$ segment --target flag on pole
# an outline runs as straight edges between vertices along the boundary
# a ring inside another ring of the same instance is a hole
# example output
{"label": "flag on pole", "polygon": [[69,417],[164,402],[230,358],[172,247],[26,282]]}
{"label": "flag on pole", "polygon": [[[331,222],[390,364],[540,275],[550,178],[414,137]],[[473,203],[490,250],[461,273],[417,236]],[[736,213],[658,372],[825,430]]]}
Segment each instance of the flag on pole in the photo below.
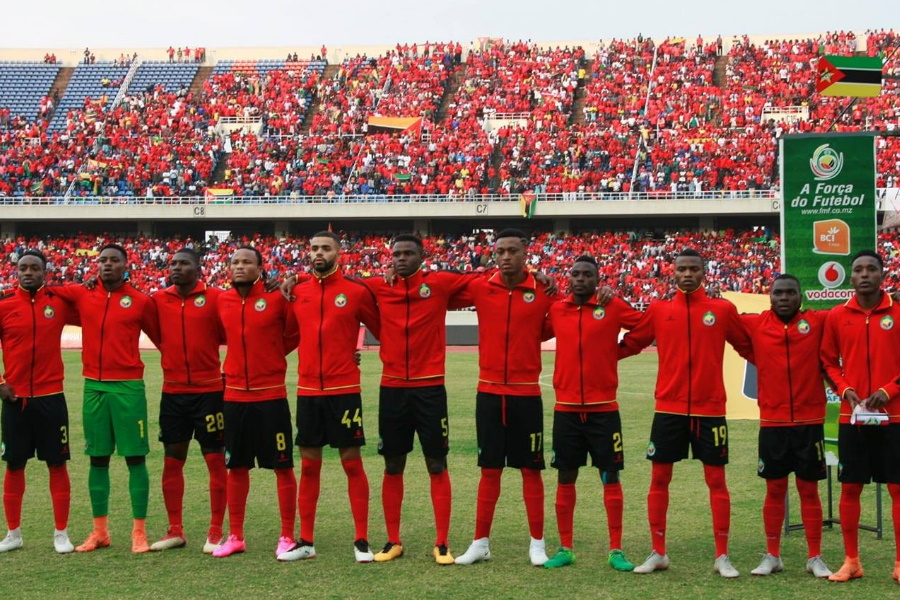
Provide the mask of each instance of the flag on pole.
{"label": "flag on pole", "polygon": [[881,90],[883,65],[881,56],[868,57],[862,56],[826,56],[819,57],[817,70],[816,89],[821,95],[830,96],[861,97],[871,97],[878,96]]}
{"label": "flag on pole", "polygon": [[537,202],[537,198],[533,191],[525,191],[520,196],[520,203],[521,213],[524,218],[533,218],[535,211]]}

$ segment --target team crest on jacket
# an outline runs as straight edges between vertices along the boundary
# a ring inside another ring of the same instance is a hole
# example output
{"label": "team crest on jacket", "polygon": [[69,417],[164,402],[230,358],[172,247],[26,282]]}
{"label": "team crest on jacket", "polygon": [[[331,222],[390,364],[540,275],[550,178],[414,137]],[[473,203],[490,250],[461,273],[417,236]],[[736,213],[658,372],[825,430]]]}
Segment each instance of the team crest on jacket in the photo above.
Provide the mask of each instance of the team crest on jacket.
{"label": "team crest on jacket", "polygon": [[885,330],[891,330],[894,325],[894,320],[890,315],[886,315],[881,319],[880,324],[881,328]]}
{"label": "team crest on jacket", "polygon": [[131,307],[133,302],[132,298],[129,296],[124,296],[120,301],[120,305],[122,308],[126,308],[126,309]]}
{"label": "team crest on jacket", "polygon": [[265,310],[266,310],[267,304],[266,300],[264,298],[260,298],[255,302],[254,307],[254,308],[257,312],[261,312]]}
{"label": "team crest on jacket", "polygon": [[55,315],[55,311],[53,309],[50,305],[47,305],[43,310],[43,316],[48,319],[52,319]]}
{"label": "team crest on jacket", "polygon": [[713,326],[716,322],[716,317],[714,313],[708,310],[703,316],[702,322],[706,326]]}
{"label": "team crest on jacket", "polygon": [[523,299],[526,303],[530,303],[534,301],[535,300],[535,296],[534,292],[529,291],[525,291],[523,295]]}
{"label": "team crest on jacket", "polygon": [[602,307],[598,307],[593,310],[592,316],[593,315],[594,320],[602,320],[605,316],[605,309]]}
{"label": "team crest on jacket", "polygon": [[194,303],[195,307],[200,308],[202,308],[206,303],[206,299],[204,295],[200,295],[195,298]]}
{"label": "team crest on jacket", "polygon": [[419,289],[419,293],[420,297],[425,298],[426,298],[430,297],[431,293],[431,289],[430,288],[427,284],[423,283],[422,283]]}
{"label": "team crest on jacket", "polygon": [[797,327],[798,332],[805,335],[809,333],[810,329],[810,325],[807,321],[802,319],[798,322]]}
{"label": "team crest on jacket", "polygon": [[343,308],[347,303],[347,296],[342,293],[335,297],[334,303],[337,308]]}

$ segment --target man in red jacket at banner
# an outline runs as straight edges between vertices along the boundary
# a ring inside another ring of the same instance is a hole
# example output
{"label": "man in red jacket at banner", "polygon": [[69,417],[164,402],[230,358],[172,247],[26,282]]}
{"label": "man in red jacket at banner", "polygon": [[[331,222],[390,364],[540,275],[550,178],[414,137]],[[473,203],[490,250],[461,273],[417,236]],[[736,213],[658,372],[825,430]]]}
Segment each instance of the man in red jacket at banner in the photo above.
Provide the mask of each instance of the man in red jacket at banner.
{"label": "man in red jacket at banner", "polygon": [[827,313],[801,309],[801,291],[799,281],[792,275],[782,274],[773,281],[770,291],[771,309],[759,314],[744,314],[741,318],[751,337],[753,348],[753,363],[757,366],[758,398],[760,417],[758,475],[766,480],[766,494],[762,512],[768,551],[759,566],[750,572],[754,575],[764,576],[784,569],[780,551],[782,525],[785,513],[789,473],[794,472],[808,549],[807,571],[818,577],[828,577],[832,573],[821,558],[822,508],[818,490],[818,481],[826,477],[824,446],[824,424],[826,409],[826,394],[821,380],[823,375],[819,352]]}
{"label": "man in red jacket at banner", "polygon": [[9,533],[0,543],[0,553],[23,547],[23,538],[20,527],[27,460],[35,456],[46,463],[49,471],[49,483],[55,526],[53,541],[56,553],[68,553],[74,550],[67,533],[70,499],[70,480],[66,465],[70,455],[68,412],[63,388],[64,368],[60,351],[60,338],[65,325],[79,322],[74,309],[44,285],[46,273],[46,260],[43,254],[33,249],[23,252],[17,263],[18,287],[0,300],[0,340],[3,350],[4,375],[0,375],[0,399],[2,403],[2,458],[7,463],[2,492]]}
{"label": "man in red jacket at banner", "polygon": [[151,545],[151,550],[158,551],[185,546],[186,540],[183,525],[184,467],[191,439],[197,439],[208,469],[211,518],[203,553],[210,554],[223,542],[223,523],[226,504],[226,487],[227,475],[224,457],[224,423],[223,390],[219,348],[225,339],[218,317],[218,300],[223,291],[200,282],[200,261],[196,251],[185,248],[174,253],[169,263],[170,286],[153,295],[160,321],[160,356],[163,373],[163,382],[159,416],[160,431],[159,438],[163,444],[165,454],[162,478],[162,490],[170,525],[164,538]]}
{"label": "man in red jacket at banner", "polygon": [[[860,514],[860,496],[864,485],[872,481],[886,484],[891,496],[895,538],[895,563],[892,577],[900,584],[900,442],[900,305],[882,290],[884,264],[880,255],[870,250],[862,250],[853,257],[851,265],[851,282],[856,294],[845,303],[831,309],[826,320],[821,356],[830,386],[842,399],[839,421],[839,478],[841,485],[839,512],[845,550],[844,564],[828,579],[841,582],[863,577],[863,570],[859,556],[858,534]],[[880,413],[878,417],[857,419],[855,415],[861,411],[868,414]]]}
{"label": "man in red jacket at banner", "polygon": [[548,322],[552,335],[556,337],[556,351],[553,383],[556,395],[553,428],[553,450],[551,466],[558,470],[556,510],[561,547],[557,553],[544,564],[544,568],[559,568],[575,563],[573,544],[573,522],[576,499],[576,483],[580,466],[586,466],[588,454],[600,474],[608,523],[609,541],[608,564],[618,571],[631,571],[635,566],[627,560],[622,548],[622,520],[624,499],[618,473],[624,468],[622,428],[616,397],[618,383],[617,366],[617,349],[620,330],[633,328],[640,321],[642,314],[617,297],[603,307],[597,301],[598,272],[596,260],[589,256],[581,256],[570,269],[570,295],[550,307]]}
{"label": "man in red jacket at banner", "polygon": [[730,526],[730,497],[726,482],[724,468],[728,461],[728,441],[726,417],[726,397],[722,371],[725,341],[729,342],[743,357],[751,356],[751,343],[734,305],[726,300],[709,298],[701,285],[706,271],[702,257],[694,249],[683,249],[674,261],[674,279],[677,289],[674,299],[653,302],[637,327],[627,334],[620,344],[619,358],[635,355],[656,340],[659,365],[655,394],[656,404],[647,456],[652,462],[651,482],[648,494],[648,515],[654,549],[644,563],[635,567],[634,572],[644,574],[669,568],[665,539],[669,491],[674,463],[687,458],[689,447],[693,457],[703,462],[705,479],[709,489],[716,551],[715,569],[722,577],[732,578],[740,576],[728,558],[728,541]]}
{"label": "man in red jacket at banner", "polygon": [[348,481],[348,494],[355,527],[354,558],[359,563],[372,562],[373,556],[368,541],[369,484],[363,465],[360,449],[365,443],[359,368],[354,358],[362,321],[377,338],[380,333],[379,316],[375,296],[361,281],[344,278],[339,263],[341,247],[338,235],[323,230],[310,239],[309,252],[315,275],[292,289],[296,298],[292,308],[300,327],[299,372],[296,419],[297,431],[296,443],[299,448],[302,462],[298,498],[301,534],[296,544],[278,557],[282,562],[315,557],[314,530],[320,487],[323,448],[326,444],[338,449],[342,466]]}
{"label": "man in red jacket at banner", "polygon": [[547,560],[543,535],[544,519],[544,490],[541,472],[545,467],[543,449],[543,410],[539,380],[542,365],[540,348],[546,315],[553,300],[524,267],[526,240],[523,232],[507,228],[496,235],[494,252],[499,271],[492,276],[470,280],[466,293],[475,304],[479,323],[479,378],[476,400],[476,421],[479,465],[481,472],[477,500],[475,538],[465,553],[455,559],[456,564],[467,565],[491,559],[489,537],[499,493],[503,468],[507,466],[520,470],[523,478],[523,495],[531,537],[529,559],[534,566],[542,566]]}
{"label": "man in red jacket at banner", "polygon": [[81,317],[83,342],[82,359],[85,379],[83,414],[86,448],[91,463],[88,481],[94,524],[93,531],[75,551],[88,552],[110,545],[108,522],[108,505],[110,490],[109,462],[113,451],[124,457],[129,471],[129,486],[134,522],[132,534],[132,553],[149,552],[145,523],[149,498],[149,480],[145,457],[149,451],[146,392],[143,379],[144,365],[141,359],[139,344],[142,329],[154,344],[159,344],[157,312],[151,298],[131,286],[125,277],[128,260],[127,250],[115,244],[109,244],[101,248],[98,258],[100,284],[91,289],[80,286],[62,286],[51,288],[60,296],[73,302]]}
{"label": "man in red jacket at banner", "polygon": [[224,364],[225,386],[224,397],[225,461],[228,468],[227,497],[230,531],[227,541],[211,553],[215,557],[225,557],[245,551],[244,524],[250,482],[249,471],[255,465],[275,471],[282,530],[275,551],[276,558],[294,546],[297,483],[294,472],[291,441],[292,429],[285,383],[287,365],[286,356],[298,345],[297,325],[290,307],[278,291],[266,292],[263,281],[263,257],[257,249],[243,246],[234,252],[230,261],[232,287],[218,298],[218,315],[225,333],[227,352]]}

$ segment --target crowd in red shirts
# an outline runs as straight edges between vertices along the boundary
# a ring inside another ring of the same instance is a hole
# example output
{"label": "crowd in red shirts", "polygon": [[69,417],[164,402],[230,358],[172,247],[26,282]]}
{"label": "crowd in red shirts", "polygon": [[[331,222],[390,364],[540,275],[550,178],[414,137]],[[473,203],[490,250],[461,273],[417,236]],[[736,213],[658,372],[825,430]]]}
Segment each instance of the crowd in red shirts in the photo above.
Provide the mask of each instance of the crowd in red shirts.
{"label": "crowd in red shirts", "polygon": [[[650,192],[771,189],[777,186],[777,137],[787,133],[873,129],[895,130],[900,124],[900,95],[896,80],[886,79],[879,97],[857,99],[848,110],[848,99],[814,94],[816,60],[821,53],[849,54],[865,47],[866,53],[886,55],[885,73],[900,71],[899,39],[893,31],[868,31],[864,45],[849,32],[829,32],[817,38],[769,41],[754,46],[747,36],[734,40],[723,66],[719,41],[669,39],[658,45],[648,39],[612,40],[588,60],[582,48],[543,48],[533,43],[484,40],[461,65],[462,46],[457,42],[401,45],[376,57],[360,55],[345,60],[331,77],[323,77],[319,62],[292,62],[267,73],[250,68],[217,74],[204,82],[202,93],[149,91],[131,96],[116,109],[101,110],[103,99],[87,99],[82,109],[69,113],[63,132],[49,133],[46,124],[55,104],[47,98],[35,123],[0,113],[0,195],[60,195],[71,187],[76,195],[158,196],[203,194],[220,157],[229,163],[214,185],[253,195],[439,194],[451,199],[482,193],[516,194],[528,190],[576,196],[588,192],[630,192]],[[900,174],[900,138],[878,137],[878,186],[897,187]],[[214,126],[222,116],[259,117],[264,125],[261,137],[237,131],[224,140]],[[423,123],[404,131],[368,130],[372,116],[424,117]],[[521,118],[485,131],[483,119],[513,114]],[[460,83],[440,119],[437,111],[451,81]],[[808,118],[794,118],[783,109],[807,110]]]}
{"label": "crowd in red shirts", "polygon": [[462,47],[456,42],[428,44],[427,51],[419,54],[417,46],[415,52],[409,46],[401,46],[378,57],[359,55],[345,60],[332,78],[321,82],[317,91],[320,108],[311,120],[310,132],[317,134],[361,134],[366,132],[368,116],[413,117],[423,116],[433,120],[450,77],[459,65],[458,60]]}
{"label": "crowd in red shirts", "polygon": [[[653,234],[637,230],[629,232],[598,232],[564,235],[541,232],[532,234],[527,250],[527,266],[544,272],[558,279],[561,289],[565,290],[568,269],[576,258],[584,254],[595,256],[600,264],[601,283],[612,286],[626,300],[633,303],[645,303],[670,292],[673,256],[684,247],[695,247],[703,253],[708,265],[707,280],[728,291],[766,293],[771,280],[779,273],[779,237],[766,230],[729,230],[715,232],[679,231]],[[49,277],[52,282],[79,282],[95,272],[95,256],[99,248],[110,242],[122,244],[129,252],[128,269],[132,284],[149,293],[165,286],[168,260],[173,252],[183,247],[191,247],[204,252],[202,265],[205,278],[210,284],[225,285],[229,278],[227,265],[231,253],[239,246],[252,244],[262,252],[267,270],[271,276],[310,268],[306,250],[307,238],[300,236],[275,237],[255,235],[226,240],[196,240],[175,237],[166,239],[79,234],[68,237],[19,237],[3,242],[3,260],[0,267],[0,281],[8,287],[14,282],[15,262],[24,249],[35,248],[42,250],[48,258]],[[471,271],[492,267],[492,233],[466,235],[434,234],[425,238],[426,268]],[[347,276],[373,276],[381,274],[390,262],[390,236],[359,233],[342,233],[343,269]],[[879,233],[879,249],[886,261],[887,286],[900,284],[900,248],[893,233]]]}

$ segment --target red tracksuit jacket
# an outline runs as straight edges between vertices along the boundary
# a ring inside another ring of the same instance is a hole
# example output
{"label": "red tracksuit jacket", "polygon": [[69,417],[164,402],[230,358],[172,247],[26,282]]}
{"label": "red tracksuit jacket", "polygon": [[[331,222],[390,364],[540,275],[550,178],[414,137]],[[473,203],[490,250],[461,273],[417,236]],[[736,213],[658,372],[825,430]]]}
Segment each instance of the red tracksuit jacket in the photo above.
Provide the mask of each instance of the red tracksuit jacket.
{"label": "red tracksuit jacket", "polygon": [[544,322],[549,309],[554,301],[529,273],[523,282],[509,290],[498,271],[488,277],[468,277],[466,289],[454,304],[464,305],[467,301],[475,305],[478,314],[479,338],[479,376],[478,391],[492,394],[522,396],[540,396],[539,376],[542,368],[540,347],[544,331]]}
{"label": "red tracksuit jacket", "polygon": [[548,320],[551,331],[556,337],[556,352],[553,382],[556,395],[555,411],[602,412],[618,410],[616,394],[618,384],[617,365],[618,337],[621,329],[633,329],[642,318],[642,314],[620,299],[614,298],[606,307],[600,307],[594,296],[584,305],[577,305],[572,295],[550,306]]}
{"label": "red tracksuit jacket", "polygon": [[380,336],[379,314],[375,294],[359,280],[345,278],[339,270],[322,278],[314,277],[305,280],[294,288],[293,312],[299,325],[298,395],[307,396],[335,395],[360,392],[360,371],[354,359],[361,322],[365,324],[376,338]]}
{"label": "red tracksuit jacket", "polygon": [[448,271],[425,271],[420,269],[406,278],[398,277],[393,286],[386,284],[380,276],[362,280],[374,293],[377,298],[381,329],[380,342],[380,356],[383,366],[381,385],[389,387],[420,387],[444,384],[446,348],[446,313],[453,297],[463,291],[472,276]]}
{"label": "red tracksuit jacket", "polygon": [[[5,382],[12,387],[14,393],[20,397],[44,396],[63,392],[64,367],[62,362],[60,338],[65,324],[78,324],[77,314],[72,306],[46,287],[42,287],[33,295],[20,287],[0,299],[0,344],[2,344]],[[4,377],[0,377],[0,383],[4,383]]]}
{"label": "red tracksuit jacket", "polygon": [[82,323],[82,338],[83,342],[82,357],[84,377],[100,381],[130,381],[143,379],[144,365],[140,358],[139,344],[140,334],[142,329],[155,345],[159,346],[159,325],[155,306],[150,297],[127,283],[109,293],[99,282],[92,291],[80,285],[55,286],[48,288],[64,299],[71,301],[77,309]]}
{"label": "red tracksuit jacket", "polygon": [[883,293],[880,304],[869,312],[861,308],[855,297],[843,304],[832,308],[827,317],[821,351],[821,358],[832,389],[841,396],[842,402],[839,423],[849,423],[851,411],[849,404],[842,396],[851,387],[862,400],[881,388],[890,399],[885,409],[890,416],[890,423],[900,423],[900,305],[894,303],[888,294]]}
{"label": "red tracksuit jacket", "polygon": [[823,381],[824,373],[819,357],[819,352],[827,313],[808,310],[799,312],[787,325],[770,309],[758,315],[748,314],[740,316],[749,333],[753,348],[753,361],[758,371],[758,400],[761,426],[787,426],[820,424],[824,423],[826,409],[826,398]]}
{"label": "red tracksuit jacket", "polygon": [[162,391],[166,393],[196,393],[221,391],[223,387],[219,348],[225,340],[218,316],[217,305],[223,290],[198,282],[187,298],[182,298],[176,286],[171,286],[155,293],[152,297],[156,305],[160,326],[160,359],[164,377]]}
{"label": "red tracksuit jacket", "polygon": [[729,342],[741,356],[748,358],[752,356],[751,342],[734,305],[725,299],[710,299],[702,288],[692,293],[678,291],[673,299],[653,302],[638,325],[620,342],[619,357],[624,358],[638,353],[656,338],[659,365],[655,395],[657,412],[693,416],[724,416],[726,412],[726,397],[722,372],[725,341]]}
{"label": "red tracksuit jacket", "polygon": [[247,296],[243,297],[233,288],[222,293],[218,300],[218,315],[225,334],[227,349],[224,365],[225,385],[224,400],[238,402],[253,402],[286,398],[285,380],[287,367],[286,355],[297,347],[297,324],[289,305],[279,291],[265,292],[262,280],[254,283]]}

